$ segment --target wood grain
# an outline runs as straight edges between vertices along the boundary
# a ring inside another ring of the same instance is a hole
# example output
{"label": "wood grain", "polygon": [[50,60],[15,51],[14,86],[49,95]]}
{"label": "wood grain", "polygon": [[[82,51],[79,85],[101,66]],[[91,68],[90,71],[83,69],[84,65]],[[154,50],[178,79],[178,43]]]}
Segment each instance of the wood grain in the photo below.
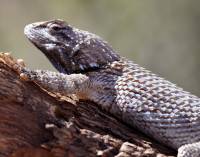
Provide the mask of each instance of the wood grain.
{"label": "wood grain", "polygon": [[33,82],[29,82],[21,81],[17,72],[7,65],[6,61],[0,58],[0,157],[4,157],[8,156],[13,157],[71,157],[93,157],[97,156],[106,157],[110,157],[114,156],[119,157],[166,157],[175,156],[176,152],[168,148],[163,147],[162,145],[140,133],[139,131],[124,124],[114,117],[102,110],[93,102],[79,100],[79,102],[73,98],[65,98],[61,97],[56,94],[49,93],[41,88]]}

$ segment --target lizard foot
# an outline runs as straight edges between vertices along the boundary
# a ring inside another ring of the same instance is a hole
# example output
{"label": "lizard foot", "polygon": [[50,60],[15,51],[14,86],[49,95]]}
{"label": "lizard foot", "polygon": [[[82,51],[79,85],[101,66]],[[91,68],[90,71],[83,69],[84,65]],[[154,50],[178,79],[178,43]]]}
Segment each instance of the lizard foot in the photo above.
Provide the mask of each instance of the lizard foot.
{"label": "lizard foot", "polygon": [[178,153],[177,157],[199,157],[200,155],[200,142],[195,142],[197,143],[187,144],[182,146],[178,149]]}
{"label": "lizard foot", "polygon": [[34,71],[29,69],[25,67],[22,69],[21,68],[20,75],[20,79],[24,81],[31,81],[35,80],[35,78],[39,77],[36,75],[38,75],[37,71]]}
{"label": "lizard foot", "polygon": [[5,64],[9,66],[9,67],[15,71],[20,75],[20,79],[24,81],[28,81],[32,79],[29,78],[31,78],[30,74],[30,70],[28,70],[25,66],[25,64],[23,60],[21,59],[15,59],[10,55],[12,54],[8,53],[1,52],[0,55],[0,61],[1,61]]}
{"label": "lizard foot", "polygon": [[19,74],[21,73],[21,71],[25,66],[25,64],[23,60],[21,59],[17,59],[17,60],[13,58],[10,54],[11,53],[7,53],[1,52],[0,55],[0,61],[1,61],[5,64],[7,65],[14,70]]}

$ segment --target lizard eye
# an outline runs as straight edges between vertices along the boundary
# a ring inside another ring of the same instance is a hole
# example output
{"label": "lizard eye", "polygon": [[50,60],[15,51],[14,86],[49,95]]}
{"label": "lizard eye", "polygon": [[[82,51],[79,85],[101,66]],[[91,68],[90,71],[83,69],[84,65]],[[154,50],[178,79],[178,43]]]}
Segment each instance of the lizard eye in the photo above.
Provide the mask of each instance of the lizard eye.
{"label": "lizard eye", "polygon": [[54,31],[58,31],[63,30],[63,27],[62,27],[58,25],[54,25],[56,24],[52,25],[51,24],[50,29]]}

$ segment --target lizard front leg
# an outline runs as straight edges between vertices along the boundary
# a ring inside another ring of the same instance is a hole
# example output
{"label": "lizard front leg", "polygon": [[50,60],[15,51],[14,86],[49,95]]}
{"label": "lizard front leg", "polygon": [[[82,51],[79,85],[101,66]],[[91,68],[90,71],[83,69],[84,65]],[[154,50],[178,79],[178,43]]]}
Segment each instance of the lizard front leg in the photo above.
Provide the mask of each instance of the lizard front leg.
{"label": "lizard front leg", "polygon": [[49,91],[50,92],[54,92],[59,93],[63,95],[76,94],[85,92],[89,85],[89,79],[86,75],[80,74],[73,74],[69,75],[57,72],[48,71],[42,70],[32,70],[25,68],[23,68],[20,75],[21,79],[28,81],[32,81],[34,82],[43,88]]}

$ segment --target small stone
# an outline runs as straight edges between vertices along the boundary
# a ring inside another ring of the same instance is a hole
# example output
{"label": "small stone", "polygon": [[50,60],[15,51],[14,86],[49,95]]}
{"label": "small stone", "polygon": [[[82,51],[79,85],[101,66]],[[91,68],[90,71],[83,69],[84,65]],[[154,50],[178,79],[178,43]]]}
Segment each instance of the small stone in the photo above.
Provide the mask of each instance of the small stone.
{"label": "small stone", "polygon": [[21,73],[20,75],[20,79],[24,81],[28,81],[29,79],[29,78],[25,73]]}
{"label": "small stone", "polygon": [[11,54],[7,52],[3,54],[6,55],[4,56],[11,57]]}

